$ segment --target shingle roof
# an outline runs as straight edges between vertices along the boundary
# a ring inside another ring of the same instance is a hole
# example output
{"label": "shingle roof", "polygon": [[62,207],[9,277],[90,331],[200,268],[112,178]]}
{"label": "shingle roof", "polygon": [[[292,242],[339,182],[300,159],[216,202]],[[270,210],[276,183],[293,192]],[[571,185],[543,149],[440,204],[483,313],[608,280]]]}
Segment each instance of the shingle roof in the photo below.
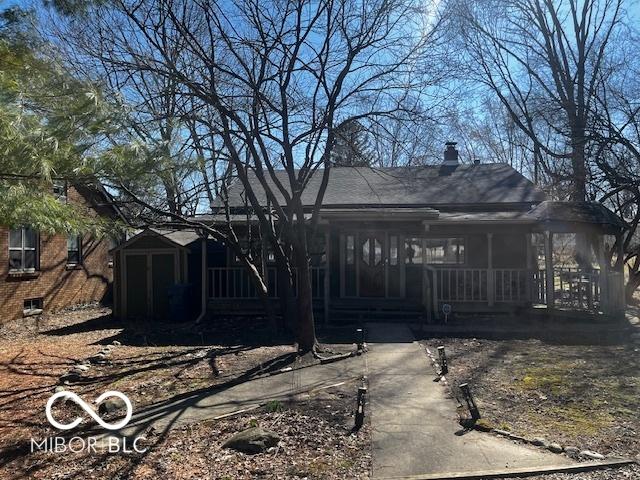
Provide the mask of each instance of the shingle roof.
{"label": "shingle roof", "polygon": [[175,244],[182,246],[186,246],[192,243],[200,238],[197,233],[193,230],[177,230],[154,228],[150,228],[148,229],[165,238]]}
{"label": "shingle roof", "polygon": [[622,229],[624,225],[623,221],[613,212],[599,202],[585,202],[545,201],[533,208],[527,215],[539,222],[560,223],[568,224],[577,223],[613,227],[617,229]]}
{"label": "shingle roof", "polygon": [[[508,203],[536,203],[544,200],[544,194],[531,182],[507,164],[496,163],[492,164],[481,164],[459,165],[454,167],[434,166],[379,168],[359,167],[332,168],[323,203],[324,208],[360,205],[369,205],[373,207],[407,205],[503,204]],[[307,206],[313,206],[322,177],[322,171],[318,171],[311,179],[302,196],[303,204]],[[230,189],[229,196],[231,206],[240,207],[245,205],[244,187],[237,181]],[[266,205],[266,195],[254,175],[249,178],[260,203]],[[285,171],[278,171],[277,175],[284,185],[288,185],[288,179]],[[272,179],[268,178],[269,185],[273,185]],[[273,190],[278,191],[274,185]]]}

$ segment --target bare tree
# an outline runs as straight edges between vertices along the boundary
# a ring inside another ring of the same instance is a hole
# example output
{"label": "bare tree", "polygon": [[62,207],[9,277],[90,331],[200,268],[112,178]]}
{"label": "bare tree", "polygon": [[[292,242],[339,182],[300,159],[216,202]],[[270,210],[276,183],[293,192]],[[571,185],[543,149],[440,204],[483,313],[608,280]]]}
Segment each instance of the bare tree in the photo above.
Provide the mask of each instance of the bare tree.
{"label": "bare tree", "polygon": [[[633,296],[640,285],[640,178],[640,82],[638,78],[640,67],[635,57],[639,40],[636,32],[630,35],[631,41],[619,47],[626,50],[628,61],[623,64],[625,68],[611,69],[608,75],[602,77],[593,116],[592,133],[594,139],[593,160],[596,170],[593,180],[599,200],[607,204],[625,220],[626,228],[624,236],[617,240],[623,242],[624,257],[615,259],[619,263],[624,263],[628,268],[628,278],[626,286],[626,297],[628,302],[633,301]],[[618,249],[616,244],[611,251]]]}
{"label": "bare tree", "polygon": [[[91,7],[86,15],[70,18],[60,37],[75,58],[87,59],[116,75],[140,75],[147,71],[175,86],[180,117],[190,119],[187,129],[196,148],[228,163],[228,167],[211,170],[231,174],[243,188],[247,202],[246,209],[258,223],[261,236],[270,245],[280,269],[286,271],[290,289],[297,276],[297,338],[301,351],[313,350],[316,344],[311,295],[309,244],[317,228],[318,215],[329,178],[336,126],[346,121],[388,117],[414,110],[421,91],[429,86],[429,79],[424,76],[425,49],[433,40],[438,24],[421,3],[410,0],[307,0],[270,2],[268,7],[257,0],[215,3],[196,0],[140,0],[111,2]],[[225,200],[226,184],[210,193],[229,218],[231,213]],[[311,209],[303,197],[313,176],[320,176]],[[214,233],[226,243],[235,235],[216,229]],[[171,213],[172,220],[190,223],[183,216]],[[220,144],[224,155],[212,154]]]}
{"label": "bare tree", "polygon": [[[535,149],[561,165],[556,171],[560,179],[569,184],[569,198],[580,201],[587,197],[588,169],[586,154],[590,138],[588,129],[600,79],[607,66],[607,58],[611,53],[611,45],[621,21],[623,0],[490,0],[482,3],[463,0],[457,0],[451,3],[461,19],[460,30],[471,67],[469,72],[478,71],[477,78],[495,93],[515,123],[531,140]],[[557,140],[548,143],[549,134]]]}

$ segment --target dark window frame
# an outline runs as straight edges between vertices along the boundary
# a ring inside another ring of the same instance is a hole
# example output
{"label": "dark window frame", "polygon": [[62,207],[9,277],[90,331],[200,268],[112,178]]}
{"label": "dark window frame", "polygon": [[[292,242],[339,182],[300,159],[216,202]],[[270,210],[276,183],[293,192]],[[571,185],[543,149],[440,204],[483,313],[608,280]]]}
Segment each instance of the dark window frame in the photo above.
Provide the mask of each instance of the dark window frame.
{"label": "dark window frame", "polygon": [[[82,235],[69,235],[67,238],[67,265],[82,265],[83,261]],[[71,249],[69,241],[75,237],[76,243],[77,248]],[[76,258],[71,258],[73,254]]]}
{"label": "dark window frame", "polygon": [[52,191],[53,195],[61,202],[66,203],[68,196],[68,185],[67,181],[62,180],[54,180],[53,182]]}
{"label": "dark window frame", "polygon": [[[8,232],[9,272],[34,272],[39,270],[40,248],[40,238],[39,233],[30,227],[21,227],[17,228],[11,229]],[[12,246],[11,233],[20,229],[20,246]],[[12,260],[11,255],[12,250],[14,252],[20,252],[20,267],[15,267],[11,265]],[[26,246],[25,240],[27,231],[31,230],[33,233],[35,238],[33,247]],[[26,267],[26,252],[34,252],[33,266]]]}

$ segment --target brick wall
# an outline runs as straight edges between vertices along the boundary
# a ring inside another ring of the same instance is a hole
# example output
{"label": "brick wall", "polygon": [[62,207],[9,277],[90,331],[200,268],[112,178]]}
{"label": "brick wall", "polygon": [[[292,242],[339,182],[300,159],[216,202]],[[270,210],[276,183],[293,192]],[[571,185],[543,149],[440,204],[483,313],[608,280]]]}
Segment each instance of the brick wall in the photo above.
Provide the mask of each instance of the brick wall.
{"label": "brick wall", "polygon": [[[24,300],[34,298],[43,298],[43,307],[45,311],[51,312],[70,306],[95,301],[109,301],[113,276],[112,269],[109,265],[109,253],[110,243],[107,238],[97,239],[87,235],[83,236],[82,243],[83,263],[73,267],[67,265],[67,237],[63,235],[39,235],[39,270],[33,274],[12,274],[9,270],[9,229],[0,226],[0,322],[23,317]],[[94,215],[99,214],[75,188],[69,186],[68,201],[81,205]]]}

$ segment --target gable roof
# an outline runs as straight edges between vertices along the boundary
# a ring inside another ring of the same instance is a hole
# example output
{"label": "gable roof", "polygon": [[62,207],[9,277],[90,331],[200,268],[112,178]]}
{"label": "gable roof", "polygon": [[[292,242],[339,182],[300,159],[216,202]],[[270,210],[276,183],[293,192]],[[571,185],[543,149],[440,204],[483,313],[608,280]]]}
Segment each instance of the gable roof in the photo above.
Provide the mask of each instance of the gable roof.
{"label": "gable roof", "polygon": [[[358,167],[335,167],[331,169],[329,180],[323,203],[323,208],[358,206],[366,205],[372,207],[428,205],[432,206],[492,204],[528,204],[542,202],[545,198],[543,192],[516,170],[504,163],[491,164],[463,164],[451,167],[443,166],[413,166],[382,168]],[[302,195],[303,205],[313,206],[324,173],[320,170],[314,174]],[[229,189],[229,201],[231,207],[243,207],[245,203],[245,195],[243,185],[238,181]],[[249,178],[258,199],[263,206],[267,204],[266,195],[254,174],[250,174]],[[277,177],[284,185],[288,185],[287,173],[282,170],[276,172]],[[278,192],[271,178],[267,179],[274,192]]]}
{"label": "gable roof", "polygon": [[125,242],[111,250],[113,252],[129,247],[143,238],[149,237],[158,239],[170,246],[181,248],[185,248],[192,243],[200,239],[195,230],[186,230],[164,229],[152,227],[148,227],[139,231]]}

